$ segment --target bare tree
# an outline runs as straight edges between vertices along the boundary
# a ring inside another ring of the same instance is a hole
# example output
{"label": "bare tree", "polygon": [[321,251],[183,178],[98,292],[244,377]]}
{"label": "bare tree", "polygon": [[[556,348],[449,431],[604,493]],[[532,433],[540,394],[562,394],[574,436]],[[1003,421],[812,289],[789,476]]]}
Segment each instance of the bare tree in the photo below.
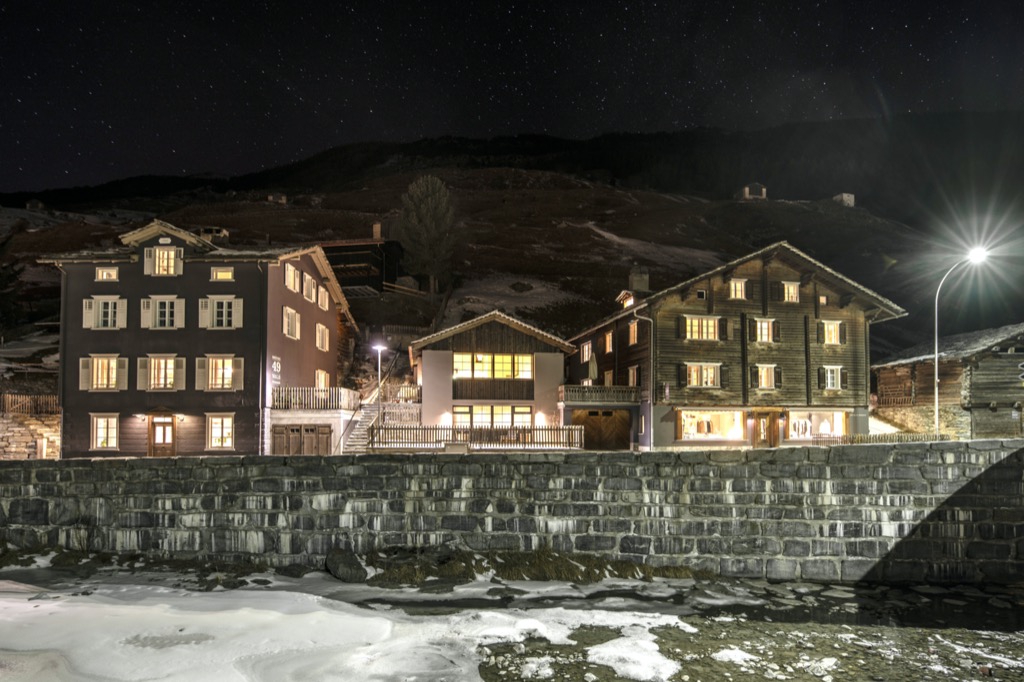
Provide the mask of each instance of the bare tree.
{"label": "bare tree", "polygon": [[403,262],[410,273],[428,276],[430,293],[437,293],[440,285],[447,286],[450,280],[452,262],[456,241],[454,218],[454,209],[449,191],[438,177],[426,175],[415,180],[401,198],[403,207],[398,225],[399,239],[404,249]]}

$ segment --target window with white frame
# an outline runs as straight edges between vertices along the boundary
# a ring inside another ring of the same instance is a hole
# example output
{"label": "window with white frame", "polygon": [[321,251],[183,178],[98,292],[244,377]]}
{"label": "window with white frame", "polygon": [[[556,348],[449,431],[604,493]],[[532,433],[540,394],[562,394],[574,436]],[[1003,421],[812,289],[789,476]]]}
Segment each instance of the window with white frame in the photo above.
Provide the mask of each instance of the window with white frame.
{"label": "window with white frame", "polygon": [[118,450],[119,414],[104,414],[90,413],[90,450]]}
{"label": "window with white frame", "polygon": [[224,295],[222,296],[211,296],[199,299],[199,327],[205,329],[237,329],[243,327],[243,300],[232,295]]}
{"label": "window with white frame", "polygon": [[592,344],[589,340],[580,344],[580,359],[581,363],[585,363],[589,362],[592,354]]}
{"label": "window with white frame", "polygon": [[778,387],[777,384],[781,378],[779,368],[773,364],[758,364],[751,368],[751,388],[774,389]]}
{"label": "window with white frame", "polygon": [[302,278],[301,273],[295,266],[290,263],[284,263],[284,275],[285,285],[290,291],[297,292],[300,290]]}
{"label": "window with white frame", "polygon": [[733,278],[729,280],[729,297],[732,299],[743,299],[747,298],[747,280],[745,279]]}
{"label": "window with white frame", "polygon": [[826,365],[821,368],[819,372],[819,380],[820,388],[831,390],[840,390],[845,388],[845,372],[841,366]]}
{"label": "window with white frame", "polygon": [[328,291],[325,287],[321,286],[318,289],[317,299],[318,297],[318,305],[321,309],[325,311],[329,309],[330,301],[330,295]]}
{"label": "window with white frame", "polygon": [[614,332],[611,330],[605,332],[604,337],[604,347],[605,353],[611,353],[613,350],[613,342]]}
{"label": "window with white frame", "polygon": [[317,285],[315,279],[307,273],[302,273],[302,289],[303,297],[308,301],[313,303],[316,299]]}
{"label": "window with white frame", "polygon": [[283,334],[289,338],[297,340],[300,338],[300,314],[292,308],[285,306],[283,309]]}
{"label": "window with white frame", "polygon": [[783,302],[794,303],[799,303],[799,282],[783,281],[782,284],[782,298]]}
{"label": "window with white frame", "polygon": [[773,319],[754,318],[750,321],[752,341],[762,343],[770,343],[778,340],[779,332],[777,322]]}
{"label": "window with white frame", "polygon": [[627,386],[638,386],[640,379],[640,368],[637,364],[628,368],[627,381]]}
{"label": "window with white frame", "polygon": [[533,356],[528,354],[509,354],[467,353],[455,352],[453,356],[453,379],[457,380],[472,379],[506,379],[527,380],[532,379]]}
{"label": "window with white frame", "polygon": [[166,246],[157,246],[144,249],[144,274],[155,276],[174,276],[181,275],[183,271],[183,251],[182,247]]}
{"label": "window with white frame", "polygon": [[702,340],[718,340],[719,336],[720,318],[716,316],[685,316],[685,335],[687,339]]}
{"label": "window with white frame", "polygon": [[317,369],[315,373],[315,386],[319,389],[325,389],[330,388],[330,373],[324,370]]}
{"label": "window with white frame", "polygon": [[633,320],[628,323],[628,345],[635,345],[638,341],[638,320]]}
{"label": "window with white frame", "polygon": [[207,426],[206,424],[207,437],[206,449],[211,450],[234,450],[234,413],[206,413]]}
{"label": "window with white frame", "polygon": [[83,300],[83,328],[90,329],[122,329],[126,327],[127,317],[127,300],[116,296],[95,296]]}
{"label": "window with white frame", "polygon": [[176,329],[184,327],[185,315],[185,300],[174,296],[152,296],[141,299],[140,326],[145,329]]}
{"label": "window with white frame", "polygon": [[118,281],[119,275],[119,270],[117,266],[101,266],[95,268],[95,281]]}
{"label": "window with white frame", "polygon": [[721,363],[685,363],[686,377],[686,385],[690,387],[705,388],[716,388],[721,386],[721,376],[720,371]]}
{"label": "window with white frame", "polygon": [[318,323],[316,325],[316,346],[318,350],[327,352],[329,349],[329,330],[325,325]]}
{"label": "window with white frame", "polygon": [[170,354],[153,354],[146,357],[140,357],[137,361],[137,389],[141,391],[172,391],[185,390],[185,358]]}
{"label": "window with white frame", "polygon": [[244,365],[244,359],[233,355],[210,355],[196,358],[196,375],[195,388],[199,391],[238,391],[243,389]]}
{"label": "window with white frame", "polygon": [[839,321],[822,321],[819,323],[820,337],[820,341],[827,345],[838,345],[845,342],[845,336],[843,328],[843,323]]}
{"label": "window with white frame", "polygon": [[213,266],[211,269],[211,281],[234,281],[234,268],[230,266]]}
{"label": "window with white frame", "polygon": [[122,358],[114,354],[94,354],[87,358],[80,358],[79,386],[80,390],[99,391],[127,390],[128,358]]}

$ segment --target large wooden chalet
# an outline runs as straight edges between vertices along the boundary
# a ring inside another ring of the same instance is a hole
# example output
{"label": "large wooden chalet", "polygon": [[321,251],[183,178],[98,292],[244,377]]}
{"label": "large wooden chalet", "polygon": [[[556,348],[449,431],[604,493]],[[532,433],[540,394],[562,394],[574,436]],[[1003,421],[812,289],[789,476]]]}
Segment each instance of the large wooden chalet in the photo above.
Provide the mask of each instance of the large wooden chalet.
{"label": "large wooden chalet", "polygon": [[358,406],[358,394],[338,387],[340,351],[350,349],[356,327],[337,281],[320,247],[243,250],[221,248],[196,235],[158,220],[121,236],[122,247],[58,255],[40,261],[56,265],[62,272],[60,355],[61,353],[62,457],[161,456],[227,454],[339,454],[344,425]]}
{"label": "large wooden chalet", "polygon": [[587,448],[769,447],[868,431],[870,325],[906,315],[901,307],[844,276],[787,243],[779,242],[664,290],[648,295],[641,280],[618,296],[623,309],[570,339],[578,351],[568,359],[568,381],[559,394],[563,423],[585,425]]}
{"label": "large wooden chalet", "polygon": [[[1022,436],[1022,403],[1024,399],[1024,383],[1021,379],[1024,356],[1024,323],[939,338],[939,403],[940,433],[962,439],[987,438],[1016,438]],[[872,367],[876,379],[879,416],[906,430],[927,433],[934,429],[935,388],[934,340],[908,349]]]}

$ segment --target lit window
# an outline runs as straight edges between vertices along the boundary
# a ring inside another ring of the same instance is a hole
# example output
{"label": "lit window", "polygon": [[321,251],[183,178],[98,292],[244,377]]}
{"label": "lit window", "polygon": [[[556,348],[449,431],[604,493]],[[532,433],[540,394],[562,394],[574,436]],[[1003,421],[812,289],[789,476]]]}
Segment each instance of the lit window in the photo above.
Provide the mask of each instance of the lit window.
{"label": "lit window", "polygon": [[743,413],[731,411],[713,412],[678,411],[678,422],[677,426],[679,439],[684,440],[717,439],[742,440],[744,436],[744,422]]}
{"label": "lit window", "polygon": [[329,330],[325,325],[318,323],[316,325],[316,345],[318,350],[327,352],[329,349]]}
{"label": "lit window", "polygon": [[524,354],[515,355],[515,379],[532,379],[532,355]]}
{"label": "lit window", "polygon": [[747,298],[747,279],[738,279],[734,278],[729,280],[729,295],[731,299],[743,299]]}
{"label": "lit window", "polygon": [[300,338],[300,314],[286,305],[283,310],[283,334],[289,338],[297,340]]}
{"label": "lit window", "polygon": [[770,319],[753,319],[751,323],[753,341],[763,343],[770,343],[776,339],[776,332],[777,330],[775,321]]}
{"label": "lit window", "polygon": [[513,426],[527,428],[532,426],[532,408],[529,406],[513,406]]}
{"label": "lit window", "polygon": [[97,267],[95,271],[95,281],[117,281],[119,276],[118,267],[110,266],[112,267]]}
{"label": "lit window", "polygon": [[628,345],[635,345],[638,341],[638,320],[631,320],[628,325]]}
{"label": "lit window", "polygon": [[627,308],[633,305],[635,301],[634,296],[630,295],[623,298],[623,308]]}
{"label": "lit window", "polygon": [[330,296],[328,290],[324,287],[320,286],[318,290],[318,306],[323,310],[328,310],[330,302]]}
{"label": "lit window", "polygon": [[126,310],[127,300],[113,296],[96,296],[83,300],[83,327],[89,329],[120,329],[125,328],[127,319]]}
{"label": "lit window", "polygon": [[472,417],[471,408],[468,406],[453,406],[453,425],[457,427],[468,428],[472,426]]}
{"label": "lit window", "polygon": [[821,342],[828,345],[837,345],[843,343],[842,322],[836,321],[823,321],[820,323],[821,337]]}
{"label": "lit window", "polygon": [[284,269],[285,287],[294,292],[298,292],[300,290],[301,282],[301,272],[290,263],[285,263]]}
{"label": "lit window", "polygon": [[583,386],[592,386],[594,381],[588,378],[587,379],[583,379],[580,381],[580,385]]}
{"label": "lit window", "polygon": [[472,378],[472,354],[468,353],[453,353],[453,379],[468,379]]}
{"label": "lit window", "polygon": [[234,268],[225,266],[215,266],[211,268],[211,281],[234,281]]}
{"label": "lit window", "polygon": [[90,449],[95,450],[114,450],[118,449],[118,423],[119,419],[117,414],[90,414],[91,425],[90,442]]}
{"label": "lit window", "polygon": [[720,386],[720,365],[716,363],[686,363],[686,385],[690,387],[711,388]]}
{"label": "lit window", "polygon": [[686,316],[686,338],[700,340],[719,340],[719,317],[703,316]]}
{"label": "lit window", "polygon": [[493,378],[492,365],[493,357],[489,354],[475,354],[473,358],[473,376],[475,379],[488,378]]}
{"label": "lit window", "polygon": [[628,381],[627,385],[632,386],[638,386],[640,377],[640,370],[639,366],[632,366],[628,368]]}
{"label": "lit window", "polygon": [[158,276],[171,276],[179,274],[179,263],[181,255],[181,249],[171,246],[159,246],[153,248],[153,255],[152,274]]}
{"label": "lit window", "polygon": [[778,368],[774,365],[765,365],[759,364],[751,368],[751,388],[770,389],[777,388]]}
{"label": "lit window", "polygon": [[207,356],[207,390],[229,390],[233,388],[234,382],[234,360],[233,356]]}
{"label": "lit window", "polygon": [[152,356],[148,358],[149,362],[149,390],[173,390],[175,387],[175,370],[176,358],[172,356]]}
{"label": "lit window", "polygon": [[820,295],[818,301],[819,299],[819,305],[824,306],[828,305],[828,296],[826,295]]}
{"label": "lit window", "polygon": [[90,390],[118,390],[122,388],[126,388],[127,358],[122,360],[115,355],[95,355],[89,358],[83,358],[81,368],[80,387]]}
{"label": "lit window", "polygon": [[472,423],[474,427],[487,427],[491,426],[491,407],[488,405],[476,405],[472,407]]}
{"label": "lit window", "polygon": [[493,369],[495,379],[510,379],[514,377],[513,366],[513,355],[507,354],[495,354]]}
{"label": "lit window", "polygon": [[508,405],[494,405],[492,413],[492,427],[504,427],[506,428],[512,426],[512,408]]}
{"label": "lit window", "polygon": [[581,363],[585,363],[589,362],[592,354],[592,346],[590,340],[581,344],[580,349],[580,357]]}
{"label": "lit window", "polygon": [[207,413],[207,449],[214,450],[220,449],[225,450],[234,449],[234,414],[211,414]]}
{"label": "lit window", "polygon": [[317,285],[313,277],[307,273],[302,273],[302,289],[303,297],[308,301],[312,302],[316,300]]}
{"label": "lit window", "polygon": [[799,282],[787,282],[782,282],[783,292],[783,302],[795,303],[799,302]]}
{"label": "lit window", "polygon": [[318,389],[325,389],[330,387],[330,375],[327,371],[318,369],[315,373],[315,384]]}
{"label": "lit window", "polygon": [[613,340],[614,332],[609,330],[610,331],[605,332],[604,338],[604,342],[605,352],[610,354],[613,350]]}
{"label": "lit window", "polygon": [[820,387],[825,389],[834,390],[839,390],[843,388],[844,381],[843,381],[845,373],[841,366],[825,366],[821,368],[819,376]]}

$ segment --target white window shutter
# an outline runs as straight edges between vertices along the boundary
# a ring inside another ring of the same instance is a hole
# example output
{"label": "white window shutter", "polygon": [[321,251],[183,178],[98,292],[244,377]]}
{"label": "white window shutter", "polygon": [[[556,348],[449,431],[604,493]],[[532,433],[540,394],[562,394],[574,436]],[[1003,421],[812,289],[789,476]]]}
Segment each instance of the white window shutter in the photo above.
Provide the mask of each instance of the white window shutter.
{"label": "white window shutter", "polygon": [[288,321],[289,317],[287,308],[283,308],[282,315],[283,324],[282,328],[283,334],[288,335],[289,333],[289,326]]}
{"label": "white window shutter", "polygon": [[150,247],[144,249],[144,275],[152,275],[154,268],[154,248]]}
{"label": "white window shutter", "polygon": [[137,390],[141,391],[145,391],[149,389],[149,358],[141,357],[137,359]]}
{"label": "white window shutter", "polygon": [[185,383],[186,379],[185,374],[186,370],[184,357],[176,357],[174,360],[174,390],[179,391],[185,389]]}
{"label": "white window shutter", "polygon": [[80,358],[79,389],[82,390],[88,390],[91,385],[91,358]]}
{"label": "white window shutter", "polygon": [[238,357],[232,359],[232,389],[236,391],[242,390],[243,386],[244,372],[244,358]]}
{"label": "white window shutter", "polygon": [[87,329],[91,329],[95,327],[94,312],[94,302],[92,298],[83,299],[83,328]]}
{"label": "white window shutter", "polygon": [[295,314],[295,338],[296,340],[300,339],[301,333],[301,314],[297,312]]}
{"label": "white window shutter", "polygon": [[127,299],[118,299],[116,302],[116,328],[121,329],[126,328],[127,316]]}
{"label": "white window shutter", "polygon": [[242,328],[243,324],[243,303],[242,299],[233,299],[232,304],[233,309],[232,312],[233,328]]}
{"label": "white window shutter", "polygon": [[183,274],[183,247],[179,247],[175,249],[174,272],[175,275],[179,275]]}
{"label": "white window shutter", "polygon": [[207,380],[207,358],[203,357],[196,358],[196,376],[195,389],[204,391],[207,390],[208,381]]}
{"label": "white window shutter", "polygon": [[128,384],[128,357],[117,357],[117,390],[127,390]]}
{"label": "white window shutter", "polygon": [[152,299],[148,298],[142,298],[140,304],[140,326],[144,329],[152,328]]}
{"label": "white window shutter", "polygon": [[210,328],[210,312],[211,302],[209,298],[201,298],[199,301],[199,328],[204,329]]}
{"label": "white window shutter", "polygon": [[185,300],[180,298],[174,300],[173,304],[174,308],[174,328],[178,329],[184,327],[185,309]]}

